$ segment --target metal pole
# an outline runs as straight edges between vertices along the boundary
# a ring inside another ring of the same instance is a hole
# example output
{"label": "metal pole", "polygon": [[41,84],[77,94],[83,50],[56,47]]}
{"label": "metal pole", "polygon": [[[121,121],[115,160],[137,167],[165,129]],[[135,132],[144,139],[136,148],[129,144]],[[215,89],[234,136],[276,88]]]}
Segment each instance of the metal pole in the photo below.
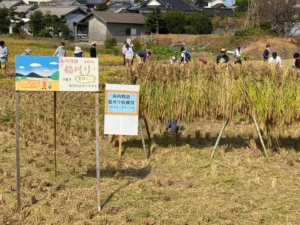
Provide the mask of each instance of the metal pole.
{"label": "metal pole", "polygon": [[147,154],[146,150],[144,137],[143,134],[142,125],[140,117],[139,119],[139,124],[141,136],[142,140],[143,148],[145,156],[146,160],[147,158]]}
{"label": "metal pole", "polygon": [[56,128],[56,110],[57,106],[56,99],[56,92],[54,92],[54,108],[53,112],[54,124],[54,138],[53,140],[54,144],[53,142],[54,146],[54,158],[55,174],[55,178],[57,175],[57,170],[56,149],[57,145],[56,147],[56,133],[57,135]]}
{"label": "metal pole", "polygon": [[100,213],[101,209],[100,191],[100,149],[99,132],[99,92],[96,92],[95,99],[95,113],[96,127],[95,125],[96,133],[96,158],[97,176],[97,194],[98,210]]}
{"label": "metal pole", "polygon": [[17,209],[19,216],[21,213],[21,203],[20,184],[20,152],[19,133],[19,92],[17,91],[15,92],[16,110],[15,118],[16,128],[15,126],[16,130],[16,167],[17,185]]}
{"label": "metal pole", "polygon": [[255,117],[253,116],[252,115],[255,125],[256,125],[256,129],[258,133],[258,135],[260,139],[260,141],[262,145],[264,152],[265,155],[267,159],[268,162],[269,160],[268,155],[265,147],[261,133]]}
{"label": "metal pole", "polygon": [[211,155],[211,160],[213,158],[218,145],[221,137],[229,120],[226,120],[224,123],[222,128],[220,132],[214,147],[213,151]]}

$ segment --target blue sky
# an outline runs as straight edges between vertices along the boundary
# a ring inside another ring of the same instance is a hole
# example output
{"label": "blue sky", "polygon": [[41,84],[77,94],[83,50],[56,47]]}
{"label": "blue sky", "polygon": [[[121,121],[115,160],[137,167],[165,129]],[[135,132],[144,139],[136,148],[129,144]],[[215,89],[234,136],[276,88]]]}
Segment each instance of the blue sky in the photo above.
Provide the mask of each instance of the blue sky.
{"label": "blue sky", "polygon": [[30,72],[34,72],[40,75],[41,76],[51,76],[54,72],[58,71],[59,61],[59,57],[54,57],[42,56],[36,57],[38,56],[16,56],[16,62],[15,64],[16,68],[16,72],[25,75],[29,74]]}

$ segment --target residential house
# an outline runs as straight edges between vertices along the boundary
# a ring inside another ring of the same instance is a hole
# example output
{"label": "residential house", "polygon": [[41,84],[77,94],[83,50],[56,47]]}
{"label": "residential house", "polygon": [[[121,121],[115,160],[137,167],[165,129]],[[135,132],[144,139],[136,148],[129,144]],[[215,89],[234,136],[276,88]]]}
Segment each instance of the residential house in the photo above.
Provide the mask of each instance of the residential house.
{"label": "residential house", "polygon": [[221,3],[219,4],[217,4],[209,8],[204,8],[203,11],[208,14],[208,15],[211,19],[215,14],[217,12],[222,16],[228,15],[229,16],[233,16],[234,14],[234,10],[233,8],[229,8],[225,5]]}
{"label": "residential house", "polygon": [[25,3],[21,0],[15,1],[13,1],[5,0],[5,1],[0,2],[0,8],[7,8],[11,10],[14,10],[20,5]]}
{"label": "residential house", "polygon": [[31,12],[27,15],[27,18],[29,18],[31,14],[37,11],[41,11],[45,16],[48,13],[52,15],[55,15],[59,17],[64,16],[67,22],[68,28],[72,31],[74,36],[76,35],[76,31],[72,28],[74,28],[73,23],[78,21],[85,17],[87,14],[87,12],[78,6],[65,6],[67,7],[60,6],[56,6],[58,7],[40,7]]}
{"label": "residential house", "polygon": [[38,7],[34,4],[24,4],[17,6],[15,10],[13,11],[19,13],[24,13],[26,14],[31,11],[37,8]]}
{"label": "residential house", "polygon": [[11,24],[10,22],[9,32],[10,34],[13,33],[13,27],[21,20],[25,23],[24,24],[21,28],[21,30],[22,32],[27,34],[30,35],[29,28],[30,30],[29,25],[29,23],[30,19],[26,18],[21,18],[23,19],[17,20],[10,20]]}
{"label": "residential house", "polygon": [[120,43],[125,41],[129,38],[133,38],[140,35],[145,32],[143,27],[145,19],[143,15],[135,13],[113,13],[94,11],[74,25],[76,25],[78,34],[84,35],[88,35],[89,42],[96,41],[102,43],[107,40],[114,37]]}
{"label": "residential house", "polygon": [[225,0],[206,0],[204,4],[204,7],[207,8],[215,7],[215,5],[222,4],[224,4]]}
{"label": "residential house", "polygon": [[161,12],[166,12],[172,10],[179,10],[185,12],[197,12],[201,10],[187,4],[185,1],[181,0],[150,0],[139,6],[134,5],[126,10],[131,13],[139,13],[146,14],[151,12],[151,9],[156,8],[160,8]]}
{"label": "residential house", "polygon": [[131,7],[132,5],[131,1],[129,0],[106,0],[108,1],[104,2],[107,6],[107,8],[106,12],[111,12],[120,13],[127,12],[127,8]]}
{"label": "residential house", "polygon": [[77,0],[80,4],[85,5],[89,10],[90,11],[91,11],[97,8],[97,7],[101,2],[102,4],[102,0]]}

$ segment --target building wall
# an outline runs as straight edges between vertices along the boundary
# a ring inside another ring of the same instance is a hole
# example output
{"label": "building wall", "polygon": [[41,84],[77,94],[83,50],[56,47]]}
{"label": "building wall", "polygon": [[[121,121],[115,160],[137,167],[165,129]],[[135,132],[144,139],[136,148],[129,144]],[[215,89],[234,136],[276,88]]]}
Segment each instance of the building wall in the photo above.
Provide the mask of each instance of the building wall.
{"label": "building wall", "polygon": [[[107,39],[114,37],[117,41],[118,43],[122,43],[126,41],[127,41],[128,38],[131,38],[139,36],[143,33],[144,33],[144,30],[143,25],[139,24],[108,24],[108,28]],[[126,29],[130,29],[132,33],[134,30],[135,32],[134,34],[126,35]]]}
{"label": "building wall", "polygon": [[89,31],[89,40],[90,42],[95,41],[100,42],[100,43],[105,41],[107,38],[107,31],[105,23],[104,23],[95,17],[91,17],[89,21],[87,21],[89,24],[88,33]]}
{"label": "building wall", "polygon": [[210,8],[214,5],[219,4],[223,4],[224,2],[224,0],[209,0],[205,1],[207,4],[208,5],[204,7],[206,8]]}
{"label": "building wall", "polygon": [[77,13],[74,14],[69,14],[65,16],[67,22],[68,28],[72,31],[73,35],[77,35],[75,34],[77,33],[74,28],[73,23],[78,21],[85,17],[87,15],[82,13],[81,14]]}

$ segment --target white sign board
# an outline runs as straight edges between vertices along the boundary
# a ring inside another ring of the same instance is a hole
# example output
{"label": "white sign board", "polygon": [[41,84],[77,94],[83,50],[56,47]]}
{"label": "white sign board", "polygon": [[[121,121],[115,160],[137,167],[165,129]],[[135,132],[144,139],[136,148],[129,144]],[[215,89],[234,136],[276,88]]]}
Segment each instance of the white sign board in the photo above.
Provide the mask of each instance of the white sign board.
{"label": "white sign board", "polygon": [[127,135],[138,135],[138,127],[139,105],[139,85],[128,85],[110,84],[106,84],[105,97],[105,105],[104,128],[104,134]]}

